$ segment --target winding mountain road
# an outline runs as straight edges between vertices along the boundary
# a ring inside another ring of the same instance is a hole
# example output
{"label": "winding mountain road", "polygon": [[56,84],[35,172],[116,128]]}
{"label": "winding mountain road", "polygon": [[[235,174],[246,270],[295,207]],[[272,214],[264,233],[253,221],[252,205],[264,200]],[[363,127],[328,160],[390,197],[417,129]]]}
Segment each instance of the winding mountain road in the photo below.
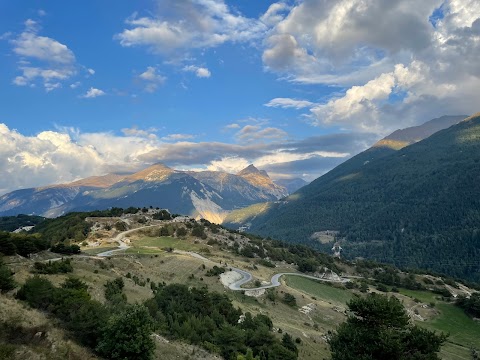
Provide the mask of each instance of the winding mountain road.
{"label": "winding mountain road", "polygon": [[[280,277],[287,275],[298,276],[315,280],[327,282],[331,282],[344,283],[350,281],[348,278],[342,278],[339,280],[326,279],[299,273],[280,273],[273,275],[269,285],[252,288],[242,288],[242,286],[252,281],[253,277],[250,272],[234,267],[229,267],[230,270],[239,274],[241,278],[228,285],[229,289],[235,291],[247,291],[263,290],[280,286]],[[118,249],[110,250],[100,253],[94,256],[78,255],[81,257],[108,257],[118,252],[124,251],[131,247],[124,242],[123,240],[125,236],[134,232],[148,228],[160,226],[158,225],[150,225],[124,231],[118,234],[110,241],[119,243]],[[191,256],[216,265],[221,265],[197,253],[189,251],[174,250],[174,253]],[[57,261],[63,258],[57,258],[55,259],[51,259],[48,261]]]}
{"label": "winding mountain road", "polygon": [[242,275],[243,278],[229,285],[230,289],[235,291],[256,290],[262,290],[277,287],[281,285],[280,281],[280,277],[285,275],[292,276],[297,276],[325,282],[331,282],[344,283],[350,280],[343,278],[337,281],[337,280],[326,279],[304,274],[296,273],[279,273],[272,276],[271,280],[271,284],[253,288],[242,288],[241,286],[251,281],[253,276],[249,273],[240,269],[232,268],[232,270]]}
{"label": "winding mountain road", "polygon": [[150,225],[137,228],[128,230],[120,233],[115,236],[112,240],[112,242],[118,242],[119,246],[118,249],[111,250],[100,253],[95,256],[103,257],[107,257],[112,255],[117,252],[124,251],[132,246],[127,245],[123,240],[125,236],[131,233],[148,228],[154,227],[158,227],[160,225],[156,224],[158,225]]}
{"label": "winding mountain road", "polygon": [[[309,275],[298,273],[280,273],[273,275],[271,279],[270,283],[271,284],[253,288],[243,288],[241,287],[249,282],[254,278],[250,272],[237,268],[233,267],[229,267],[230,270],[239,274],[243,277],[228,285],[229,289],[235,291],[241,291],[250,290],[248,291],[262,290],[277,287],[281,285],[280,281],[280,277],[287,275],[298,276],[320,281],[329,282],[345,283],[351,281],[346,278],[340,278],[340,280],[336,280],[321,278]],[[175,250],[174,252],[179,254],[188,255],[217,265],[221,265],[197,253],[185,251]]]}

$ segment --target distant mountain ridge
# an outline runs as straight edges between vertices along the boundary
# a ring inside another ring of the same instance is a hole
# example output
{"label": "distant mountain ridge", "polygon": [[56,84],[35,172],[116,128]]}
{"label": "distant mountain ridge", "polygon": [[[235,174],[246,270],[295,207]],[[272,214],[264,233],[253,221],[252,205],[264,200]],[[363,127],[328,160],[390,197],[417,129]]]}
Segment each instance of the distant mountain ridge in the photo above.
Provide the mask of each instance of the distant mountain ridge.
{"label": "distant mountain ridge", "polygon": [[460,122],[468,117],[468,115],[458,115],[456,116],[443,116],[439,118],[436,118],[420,125],[394,131],[394,132],[383,139],[374,144],[373,147],[389,147],[398,150],[404,147],[427,138],[437,132],[459,123]]}
{"label": "distant mountain ridge", "polygon": [[381,141],[371,148],[350,159],[282,201],[270,203],[261,207],[257,205],[230,213],[223,224],[232,227],[238,227],[247,223],[251,232],[284,240],[309,244],[329,252],[333,244],[322,244],[313,235],[318,232],[334,230],[339,232],[337,237],[347,257],[365,257],[406,267],[426,268],[473,280],[480,280],[480,171],[480,113],[458,122],[458,117],[443,118],[440,127],[447,127],[420,141],[417,137],[429,135],[433,130],[432,124],[412,130],[397,132],[385,139],[393,141],[403,141],[411,144],[395,149]]}
{"label": "distant mountain ridge", "polygon": [[286,188],[289,194],[292,194],[304,186],[308,185],[308,182],[300,178],[291,178],[287,179],[280,179],[273,181],[278,185]]}
{"label": "distant mountain ridge", "polygon": [[115,206],[121,207],[138,206],[152,206],[166,208],[173,212],[204,218],[214,222],[221,222],[229,211],[260,202],[277,200],[288,195],[287,190],[273,182],[266,172],[258,170],[252,164],[237,175],[214,171],[194,172],[178,171],[161,164],[156,164],[133,174],[111,174],[91,177],[66,184],[54,185],[30,189],[23,189],[0,196],[0,216],[23,214],[34,214],[49,217],[55,217],[71,211],[103,209]]}

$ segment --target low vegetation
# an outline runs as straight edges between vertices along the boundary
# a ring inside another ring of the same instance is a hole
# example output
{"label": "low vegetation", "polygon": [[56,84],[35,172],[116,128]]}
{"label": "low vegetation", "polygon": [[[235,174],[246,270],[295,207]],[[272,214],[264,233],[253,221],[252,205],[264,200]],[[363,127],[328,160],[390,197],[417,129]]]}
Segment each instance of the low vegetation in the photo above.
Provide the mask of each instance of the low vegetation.
{"label": "low vegetation", "polygon": [[0,217],[0,231],[12,232],[18,229],[25,227],[34,226],[44,221],[46,218],[39,216],[25,215],[21,214],[16,216],[10,216]]}
{"label": "low vegetation", "polygon": [[35,262],[33,266],[32,273],[41,274],[64,274],[73,272],[73,267],[69,259],[62,260],[58,261],[40,262]]}
{"label": "low vegetation", "polygon": [[[462,287],[455,280],[414,271],[407,273],[390,266],[370,261],[351,262],[332,258],[302,245],[292,245],[226,229],[206,221],[187,221],[155,220],[158,226],[142,229],[128,236],[130,249],[105,259],[72,256],[65,260],[47,262],[53,255],[47,252],[34,255],[36,263],[16,257],[8,258],[10,265],[0,265],[0,284],[5,298],[12,298],[14,286],[19,286],[18,299],[45,314],[89,352],[108,359],[143,359],[158,358],[173,359],[183,355],[193,360],[218,355],[228,359],[303,359],[310,360],[330,357],[327,335],[347,319],[346,304],[358,299],[370,298],[372,290],[393,295],[403,302],[411,317],[420,328],[420,337],[434,330],[452,334],[440,348],[444,359],[455,359],[469,353],[470,347],[479,348],[478,335],[480,328],[472,319],[475,299],[459,296],[456,307],[448,288],[461,292]],[[241,268],[252,273],[256,287],[279,272],[332,273],[328,269],[362,277],[343,284],[332,284],[294,276],[282,277],[282,285],[251,298],[247,292],[233,292],[224,288],[217,277],[230,266]],[[112,226],[119,218],[100,217],[82,247],[89,248],[94,241],[104,252],[106,243],[96,231],[109,240],[117,232]],[[131,218],[129,227],[152,223],[152,210],[140,211]],[[201,253],[215,263],[174,251],[178,249]],[[55,245],[57,250],[71,249],[73,238]],[[43,235],[19,234],[17,239],[28,237],[43,239]],[[139,338],[135,343],[131,342],[132,336],[124,337],[127,333]],[[414,331],[409,327],[401,331]]]}
{"label": "low vegetation", "polygon": [[50,245],[49,241],[38,235],[34,234],[26,234],[24,233],[16,234],[4,232],[0,232],[0,253],[6,256],[10,256],[18,254],[24,257],[28,257],[31,254],[39,252],[48,249]]}
{"label": "low vegetation", "polygon": [[216,293],[211,293],[204,289],[188,289],[186,285],[175,284],[159,287],[156,292],[154,298],[146,302],[150,314],[156,321],[156,326],[162,333],[174,338],[180,338],[202,346],[211,351],[220,353],[226,360],[236,360],[238,354],[246,354],[249,349],[254,355],[264,359],[297,359],[297,353],[296,346],[289,342],[287,346],[285,341],[279,341],[272,332],[272,321],[265,315],[252,316],[249,312],[242,321],[238,321],[242,313],[239,309],[235,309],[227,296]]}
{"label": "low vegetation", "polygon": [[14,289],[17,286],[13,277],[13,273],[8,266],[5,265],[2,258],[0,256],[0,292],[7,292]]}
{"label": "low vegetation", "polygon": [[457,300],[455,304],[461,308],[469,315],[476,318],[480,318],[480,293],[474,293],[468,298],[464,296],[460,296]]}

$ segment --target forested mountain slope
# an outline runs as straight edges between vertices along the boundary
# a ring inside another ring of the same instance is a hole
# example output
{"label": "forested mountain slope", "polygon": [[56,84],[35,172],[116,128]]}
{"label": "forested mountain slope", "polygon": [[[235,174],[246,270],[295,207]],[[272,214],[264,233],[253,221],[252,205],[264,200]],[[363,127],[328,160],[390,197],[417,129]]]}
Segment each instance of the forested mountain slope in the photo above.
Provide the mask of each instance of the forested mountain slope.
{"label": "forested mountain slope", "polygon": [[480,279],[480,129],[480,115],[477,114],[449,128],[436,133],[427,139],[382,156],[374,156],[379,149],[374,147],[350,160],[291,195],[285,202],[275,204],[262,214],[257,214],[252,222],[251,231],[261,234],[300,243],[313,243],[317,246],[326,249],[333,245],[313,242],[311,235],[317,231],[339,230],[345,257],[361,256],[394,263],[400,266],[428,268],[471,279]]}

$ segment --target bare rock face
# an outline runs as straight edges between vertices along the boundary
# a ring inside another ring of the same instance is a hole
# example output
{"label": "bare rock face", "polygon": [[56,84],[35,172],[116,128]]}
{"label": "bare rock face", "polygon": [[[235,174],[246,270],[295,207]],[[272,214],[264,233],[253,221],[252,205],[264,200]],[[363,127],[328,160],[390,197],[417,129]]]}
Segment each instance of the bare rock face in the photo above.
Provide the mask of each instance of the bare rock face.
{"label": "bare rock face", "polygon": [[263,190],[265,194],[270,194],[274,196],[278,199],[288,196],[288,192],[286,188],[278,185],[273,182],[268,175],[264,170],[259,170],[252,164],[246,168],[240,171],[237,175],[241,177],[247,181],[247,182],[256,187]]}

